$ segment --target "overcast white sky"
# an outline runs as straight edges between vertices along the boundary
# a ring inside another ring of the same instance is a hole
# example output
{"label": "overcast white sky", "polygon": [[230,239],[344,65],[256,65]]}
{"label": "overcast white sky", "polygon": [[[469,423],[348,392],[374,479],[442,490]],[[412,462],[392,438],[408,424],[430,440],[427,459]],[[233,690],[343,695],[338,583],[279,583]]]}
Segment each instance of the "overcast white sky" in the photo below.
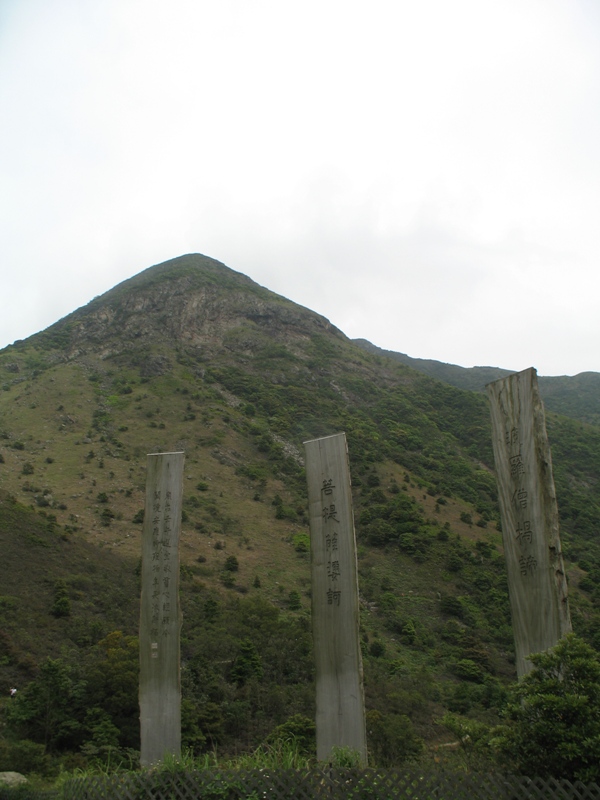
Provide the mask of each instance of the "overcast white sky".
{"label": "overcast white sky", "polygon": [[600,370],[600,6],[598,0],[153,0],[0,0],[0,348],[37,332],[146,267],[191,251],[212,256],[277,292],[326,316],[350,337],[363,337],[384,348],[467,366],[492,365],[518,370],[535,365],[542,376]]}

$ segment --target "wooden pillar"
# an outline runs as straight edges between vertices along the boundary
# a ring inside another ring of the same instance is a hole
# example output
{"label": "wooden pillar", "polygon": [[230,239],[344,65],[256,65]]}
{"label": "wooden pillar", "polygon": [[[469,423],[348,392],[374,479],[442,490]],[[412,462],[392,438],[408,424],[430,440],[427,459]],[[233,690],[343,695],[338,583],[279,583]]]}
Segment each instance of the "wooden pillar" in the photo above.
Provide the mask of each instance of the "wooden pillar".
{"label": "wooden pillar", "polygon": [[148,454],[145,510],[142,543],[142,581],[140,627],[140,679],[139,692],[141,739],[141,765],[147,767],[159,763],[168,753],[179,757],[181,748],[180,634],[181,618],[179,599],[179,545],[181,522],[184,453]]}
{"label": "wooden pillar", "polygon": [[519,679],[533,667],[527,656],[554,647],[563,635],[571,631],[566,582],[559,535],[558,513],[549,445],[546,431],[544,411],[538,388],[536,370],[531,368],[489,384],[487,390],[491,406],[493,443],[513,627],[515,641],[517,674]]}
{"label": "wooden pillar", "polygon": [[330,758],[334,747],[350,748],[358,753],[362,763],[366,765],[367,756],[362,666],[359,638],[359,612],[356,550],[348,457],[345,433],[305,442],[311,539],[312,603],[312,622],[316,671],[316,715],[317,759],[324,761]]}

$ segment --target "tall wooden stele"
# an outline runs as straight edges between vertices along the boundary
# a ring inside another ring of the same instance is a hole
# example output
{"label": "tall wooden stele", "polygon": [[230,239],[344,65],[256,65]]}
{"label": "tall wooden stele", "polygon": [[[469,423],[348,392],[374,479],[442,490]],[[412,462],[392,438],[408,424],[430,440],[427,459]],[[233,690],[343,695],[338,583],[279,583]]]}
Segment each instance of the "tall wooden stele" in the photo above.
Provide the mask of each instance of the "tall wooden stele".
{"label": "tall wooden stele", "polygon": [[330,759],[333,747],[346,747],[358,752],[362,763],[367,764],[367,753],[361,655],[359,641],[359,613],[356,550],[348,458],[345,433],[305,442],[311,539],[312,599],[312,621],[316,671],[316,717],[317,759],[324,761]]}
{"label": "tall wooden stele", "polygon": [[494,451],[515,645],[517,674],[520,678],[532,669],[529,654],[545,651],[555,645],[563,635],[571,631],[566,582],[559,535],[558,513],[549,445],[546,431],[543,405],[539,394],[536,370],[531,368],[489,384],[486,389],[490,400]]}
{"label": "tall wooden stele", "polygon": [[146,767],[159,763],[168,753],[179,757],[181,749],[180,631],[181,619],[179,600],[179,544],[181,521],[184,453],[148,454],[145,510],[142,543],[142,580],[140,630],[140,675],[139,694],[141,737],[141,765]]}

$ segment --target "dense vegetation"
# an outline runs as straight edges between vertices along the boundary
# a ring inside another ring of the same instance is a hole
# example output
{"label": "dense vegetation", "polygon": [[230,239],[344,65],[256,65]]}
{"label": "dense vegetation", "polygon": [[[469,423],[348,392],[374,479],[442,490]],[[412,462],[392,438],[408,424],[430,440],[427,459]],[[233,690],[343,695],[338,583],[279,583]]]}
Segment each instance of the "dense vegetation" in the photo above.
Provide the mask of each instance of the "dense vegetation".
{"label": "dense vegetation", "polygon": [[[0,352],[0,543],[2,547],[0,614],[0,769],[44,772],[118,758],[128,763],[139,746],[137,699],[137,634],[140,538],[147,452],[186,450],[181,568],[184,744],[195,753],[236,754],[270,741],[277,730],[291,731],[310,747],[314,698],[310,625],[309,539],[301,442],[344,429],[349,442],[359,557],[361,628],[370,751],[376,764],[392,765],[454,740],[462,725],[493,727],[501,722],[515,670],[486,397],[444,384],[384,357],[367,354],[320,317],[294,305],[211,260],[190,256],[144,272],[42,333]],[[600,551],[596,537],[600,515],[600,428],[551,413],[548,418],[575,630],[600,651]]]}
{"label": "dense vegetation", "polygon": [[[578,420],[596,425],[600,425],[600,372],[584,372],[572,377],[564,376],[539,376],[539,386],[541,394],[547,409]],[[387,356],[424,374],[459,388],[480,392],[484,391],[486,384],[510,374],[511,370],[494,367],[478,367],[466,368],[433,360],[413,358],[402,353],[382,350],[364,339],[357,339],[356,343],[368,352]]]}

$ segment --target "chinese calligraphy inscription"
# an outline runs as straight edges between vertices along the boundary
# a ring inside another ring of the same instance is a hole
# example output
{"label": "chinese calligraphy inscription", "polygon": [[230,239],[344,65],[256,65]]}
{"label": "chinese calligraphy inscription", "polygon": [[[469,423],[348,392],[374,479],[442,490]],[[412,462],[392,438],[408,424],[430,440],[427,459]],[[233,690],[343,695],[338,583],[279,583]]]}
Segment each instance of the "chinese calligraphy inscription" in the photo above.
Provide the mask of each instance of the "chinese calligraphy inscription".
{"label": "chinese calligraphy inscription", "polygon": [[181,735],[181,707],[179,661],[180,637],[179,584],[179,543],[182,499],[183,453],[149,454],[147,465],[145,520],[142,541],[142,589],[140,623],[140,694],[141,762],[143,766],[150,766],[162,760],[166,754],[179,754]]}
{"label": "chinese calligraphy inscription", "polygon": [[327,761],[334,747],[348,747],[359,752],[366,764],[366,738],[361,658],[358,631],[358,584],[355,540],[349,470],[345,434],[305,442],[311,537],[312,614],[316,675],[317,758]]}
{"label": "chinese calligraphy inscription", "polygon": [[526,674],[532,666],[527,657],[532,653],[544,651],[555,645],[559,638],[571,629],[567,597],[567,590],[558,529],[558,513],[552,471],[550,450],[546,433],[543,407],[539,395],[535,369],[529,369],[494,382],[487,387],[491,411],[495,460],[513,627],[516,648],[518,677]]}

